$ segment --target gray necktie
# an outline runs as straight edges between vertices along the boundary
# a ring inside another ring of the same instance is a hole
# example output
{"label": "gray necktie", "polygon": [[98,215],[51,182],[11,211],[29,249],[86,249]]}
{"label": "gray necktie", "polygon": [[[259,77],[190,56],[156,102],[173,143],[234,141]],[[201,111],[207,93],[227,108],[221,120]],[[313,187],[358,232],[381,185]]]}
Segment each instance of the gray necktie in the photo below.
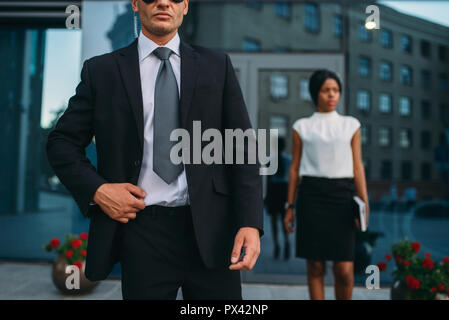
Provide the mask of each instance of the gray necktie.
{"label": "gray necktie", "polygon": [[156,79],[154,99],[154,124],[153,147],[153,171],[168,184],[174,181],[184,169],[182,164],[175,165],[170,161],[170,150],[177,142],[170,141],[170,136],[171,132],[179,127],[179,96],[177,82],[171,65],[168,59],[172,52],[171,49],[164,47],[159,47],[152,52],[162,61]]}

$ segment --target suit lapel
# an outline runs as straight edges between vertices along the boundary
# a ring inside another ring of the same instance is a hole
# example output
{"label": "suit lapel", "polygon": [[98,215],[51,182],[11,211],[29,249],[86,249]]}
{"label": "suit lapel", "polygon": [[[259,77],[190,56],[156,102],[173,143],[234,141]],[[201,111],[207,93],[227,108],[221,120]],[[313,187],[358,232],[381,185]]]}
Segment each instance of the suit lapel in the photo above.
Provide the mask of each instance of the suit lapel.
{"label": "suit lapel", "polygon": [[141,148],[143,150],[144,133],[143,130],[144,126],[143,115],[143,106],[140,73],[139,61],[137,45],[139,39],[136,39],[132,44],[118,51],[118,63],[121,76],[136,122]]}
{"label": "suit lapel", "polygon": [[187,122],[188,116],[191,106],[191,102],[198,72],[198,53],[188,44],[181,40],[180,46],[181,64],[181,88],[180,107],[181,127],[187,129]]}

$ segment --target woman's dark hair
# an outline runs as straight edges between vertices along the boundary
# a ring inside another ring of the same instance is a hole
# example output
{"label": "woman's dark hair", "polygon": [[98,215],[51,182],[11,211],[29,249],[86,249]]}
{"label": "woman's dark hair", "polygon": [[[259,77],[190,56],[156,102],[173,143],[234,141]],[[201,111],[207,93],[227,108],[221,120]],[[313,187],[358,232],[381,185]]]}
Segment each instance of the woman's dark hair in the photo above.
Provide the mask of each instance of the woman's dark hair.
{"label": "woman's dark hair", "polygon": [[341,95],[342,89],[341,82],[337,74],[329,70],[323,69],[322,69],[315,71],[311,76],[309,82],[309,89],[310,95],[315,105],[318,106],[318,95],[321,88],[324,82],[329,78],[334,79],[338,84],[340,93]]}

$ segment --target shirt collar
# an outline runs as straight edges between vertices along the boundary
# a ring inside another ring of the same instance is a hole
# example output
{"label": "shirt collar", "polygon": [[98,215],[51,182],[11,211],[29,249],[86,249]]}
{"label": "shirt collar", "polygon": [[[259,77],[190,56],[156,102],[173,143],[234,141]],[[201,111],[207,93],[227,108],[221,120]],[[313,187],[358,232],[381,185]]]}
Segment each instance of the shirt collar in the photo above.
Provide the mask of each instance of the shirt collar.
{"label": "shirt collar", "polygon": [[[147,37],[140,30],[138,41],[139,61],[141,61],[151,54],[155,49],[159,47],[160,46]],[[179,48],[180,44],[180,38],[178,33],[176,33],[174,37],[165,45],[163,46],[172,50],[176,55],[180,56],[180,52]]]}
{"label": "shirt collar", "polygon": [[338,116],[338,112],[335,110],[334,110],[330,112],[317,112],[319,111],[314,112],[312,116],[316,118],[325,119],[330,119],[334,118]]}

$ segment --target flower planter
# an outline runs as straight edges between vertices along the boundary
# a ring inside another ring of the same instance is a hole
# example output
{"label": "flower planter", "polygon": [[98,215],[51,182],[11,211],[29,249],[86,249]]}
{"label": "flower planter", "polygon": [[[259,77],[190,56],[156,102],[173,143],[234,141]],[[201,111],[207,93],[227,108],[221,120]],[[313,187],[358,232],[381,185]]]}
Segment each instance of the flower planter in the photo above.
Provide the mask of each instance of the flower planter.
{"label": "flower planter", "polygon": [[69,273],[70,274],[65,273],[66,268],[68,264],[65,258],[60,255],[53,264],[52,273],[52,279],[54,284],[62,293],[67,294],[83,294],[88,293],[100,282],[93,282],[87,279],[84,273],[85,264],[83,261],[82,268],[79,273],[80,277],[79,283],[81,288],[77,289],[68,289],[66,286],[66,280],[68,276],[73,276],[73,272]]}
{"label": "flower planter", "polygon": [[406,300],[407,298],[408,289],[405,283],[402,282],[398,280],[392,284],[390,292],[390,299],[393,300]]}

